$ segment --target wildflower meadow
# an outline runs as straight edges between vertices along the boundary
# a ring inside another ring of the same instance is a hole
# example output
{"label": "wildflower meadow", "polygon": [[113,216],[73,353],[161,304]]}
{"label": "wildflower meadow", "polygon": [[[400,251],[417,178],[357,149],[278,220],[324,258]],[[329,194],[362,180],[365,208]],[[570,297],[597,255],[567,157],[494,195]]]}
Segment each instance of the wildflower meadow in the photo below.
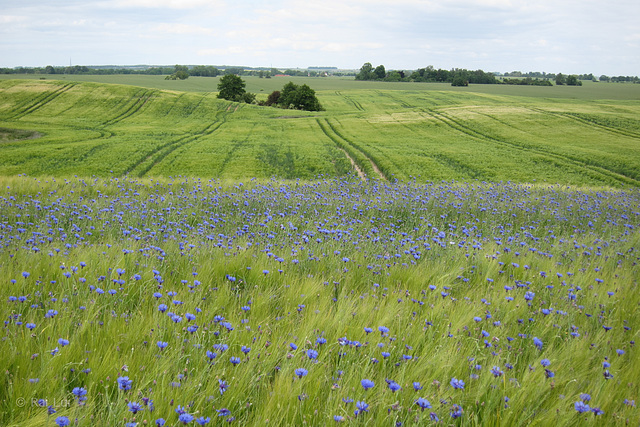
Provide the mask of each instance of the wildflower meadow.
{"label": "wildflower meadow", "polygon": [[337,425],[624,425],[637,425],[640,373],[636,343],[640,329],[639,262],[640,193],[638,189],[576,188],[561,185],[443,181],[422,183],[321,177],[312,181],[249,179],[237,182],[188,178],[135,179],[126,177],[42,178],[15,176],[0,179],[0,311],[4,320],[1,344],[3,381],[0,391],[0,426]]}

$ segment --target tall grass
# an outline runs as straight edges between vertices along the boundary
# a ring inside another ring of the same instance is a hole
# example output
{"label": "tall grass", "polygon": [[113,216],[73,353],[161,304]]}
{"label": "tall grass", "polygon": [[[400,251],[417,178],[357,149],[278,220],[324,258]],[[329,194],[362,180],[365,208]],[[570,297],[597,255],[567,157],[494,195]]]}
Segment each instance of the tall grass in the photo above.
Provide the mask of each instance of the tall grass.
{"label": "tall grass", "polygon": [[[150,424],[163,417],[169,425],[180,425],[178,407],[195,417],[242,424],[325,425],[341,420],[358,425],[429,425],[435,417],[454,425],[618,425],[637,422],[638,376],[635,340],[638,335],[638,191],[505,183],[489,184],[454,182],[431,184],[328,179],[312,181],[255,180],[230,182],[177,177],[169,179],[95,178],[32,178],[20,176],[0,180],[0,293],[3,324],[2,359],[5,376],[0,391],[0,425],[51,425],[62,415],[81,425]],[[605,413],[577,412],[574,404],[590,394],[589,406]],[[117,378],[126,376],[133,382],[130,390],[119,389]],[[432,405],[423,412],[416,402],[422,397]],[[135,415],[128,407],[136,401],[144,408]],[[455,404],[463,408],[460,418],[450,416]],[[80,387],[86,391],[86,401],[73,397]],[[356,402],[366,402],[368,410],[358,413]],[[466,383],[462,389],[451,386],[454,378]],[[373,388],[363,389],[363,379],[373,380]]]}

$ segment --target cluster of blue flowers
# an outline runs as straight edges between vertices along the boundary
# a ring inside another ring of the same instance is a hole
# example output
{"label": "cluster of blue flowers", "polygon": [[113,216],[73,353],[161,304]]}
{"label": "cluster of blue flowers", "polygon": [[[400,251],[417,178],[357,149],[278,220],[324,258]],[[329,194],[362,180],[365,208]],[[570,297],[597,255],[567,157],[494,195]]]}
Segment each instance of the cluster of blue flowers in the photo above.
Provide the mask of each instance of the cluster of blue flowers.
{"label": "cluster of blue flowers", "polygon": [[[587,192],[534,188],[509,184],[392,184],[333,181],[239,185],[228,188],[198,180],[149,185],[126,180],[104,183],[96,179],[85,193],[23,195],[10,192],[1,197],[0,255],[18,267],[4,280],[6,341],[28,349],[31,360],[59,361],[73,387],[68,387],[77,408],[95,404],[100,393],[115,398],[134,426],[143,414],[153,414],[155,424],[208,424],[213,419],[252,421],[250,408],[266,402],[239,400],[239,386],[267,394],[285,371],[287,387],[300,407],[324,393],[334,393],[342,404],[327,409],[326,417],[338,422],[384,415],[397,421],[455,419],[483,410],[474,396],[496,394],[499,409],[508,412],[514,401],[503,394],[541,385],[557,392],[556,383],[565,387],[576,377],[596,390],[606,386],[634,360],[638,315],[616,309],[625,286],[637,280],[636,242],[640,201],[638,192]],[[592,369],[576,372],[553,351],[562,346],[591,349],[598,362],[596,379]],[[112,352],[126,362],[127,344],[145,366],[102,366],[96,361]],[[575,412],[603,415],[620,409],[590,405],[591,396],[582,393],[574,403]],[[199,387],[208,392],[211,402],[188,402],[173,409],[174,400],[157,396],[187,396]],[[86,348],[84,327],[104,336],[105,348]],[[416,284],[408,272],[426,273],[425,265],[442,270]],[[323,321],[347,314],[339,330],[324,330]],[[35,374],[24,377],[25,387],[44,387]],[[635,408],[636,395],[629,395],[623,409]],[[61,427],[71,422],[62,414],[54,420]],[[108,335],[119,324],[126,337]],[[42,409],[52,416],[57,410],[43,402]],[[118,395],[105,390],[104,383],[117,386]],[[448,349],[434,361],[430,357],[442,348]],[[450,320],[447,313],[457,311],[462,317]],[[611,348],[594,344],[603,337]],[[287,336],[278,335],[278,328],[289,331]],[[14,359],[23,363],[26,352]],[[299,283],[313,283],[308,290]]]}

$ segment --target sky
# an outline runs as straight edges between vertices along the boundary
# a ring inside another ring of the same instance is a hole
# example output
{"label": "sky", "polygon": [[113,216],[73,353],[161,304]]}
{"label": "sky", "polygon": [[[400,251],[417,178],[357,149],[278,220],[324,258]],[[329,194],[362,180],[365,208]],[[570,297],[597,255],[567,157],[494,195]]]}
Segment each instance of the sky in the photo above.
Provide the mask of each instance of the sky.
{"label": "sky", "polygon": [[0,67],[62,65],[172,65],[177,64],[293,68],[332,66],[344,69],[358,69],[366,62],[392,69],[409,70],[424,67],[481,69],[494,72],[527,71],[573,74],[640,75],[640,0],[373,0],[249,0],[0,0]]}

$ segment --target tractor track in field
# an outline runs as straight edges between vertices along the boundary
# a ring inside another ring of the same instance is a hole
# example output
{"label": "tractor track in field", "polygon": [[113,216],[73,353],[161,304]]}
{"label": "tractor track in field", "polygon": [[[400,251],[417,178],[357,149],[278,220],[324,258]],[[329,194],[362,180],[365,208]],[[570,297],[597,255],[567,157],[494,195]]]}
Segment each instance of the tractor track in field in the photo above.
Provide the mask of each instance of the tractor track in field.
{"label": "tractor track in field", "polygon": [[537,148],[523,145],[494,137],[473,129],[444,113],[426,109],[419,109],[452,129],[475,139],[486,141],[506,147],[532,153],[582,169],[586,169],[599,175],[625,184],[629,184],[637,187],[640,186],[640,180],[634,178],[611,170],[598,165],[592,165],[580,159],[571,156],[554,153]]}
{"label": "tractor track in field", "polygon": [[361,111],[365,111],[365,110],[359,102],[354,100],[350,97],[341,93],[340,91],[335,91],[335,94],[343,98],[349,103],[354,106],[357,110]]}
{"label": "tractor track in field", "polygon": [[[216,115],[216,119],[202,130],[189,133],[176,139],[171,140],[160,145],[150,151],[139,160],[128,167],[123,173],[123,175],[128,175],[140,168],[136,174],[139,177],[143,177],[154,167],[175,150],[212,134],[224,124],[229,113],[220,111]],[[150,162],[147,166],[141,167],[144,163]]]}
{"label": "tractor track in field", "polygon": [[635,132],[622,129],[595,122],[582,117],[578,113],[558,112],[550,111],[538,108],[529,107],[528,109],[537,113],[558,117],[566,118],[591,127],[597,130],[611,133],[620,136],[624,136],[636,139],[640,139],[640,133]]}
{"label": "tractor track in field", "polygon": [[254,130],[257,125],[255,122],[252,127],[249,131],[244,139],[240,140],[234,141],[234,144],[225,157],[220,167],[218,172],[218,176],[221,176],[223,171],[237,150],[248,141]]}
{"label": "tractor track in field", "polygon": [[32,99],[24,103],[18,107],[18,111],[14,115],[9,117],[7,120],[17,120],[38,110],[52,101],[62,94],[75,86],[75,83],[67,83],[52,91],[48,91],[42,94],[35,99]]}
{"label": "tractor track in field", "polygon": [[102,123],[102,127],[110,126],[118,123],[130,117],[139,112],[156,93],[156,90],[143,90],[136,92],[132,98],[135,98],[134,102],[124,111],[118,115]]}
{"label": "tractor track in field", "polygon": [[[336,144],[336,145],[347,157],[350,162],[354,167],[359,176],[364,180],[366,177],[365,169],[369,166],[373,172],[383,181],[388,181],[388,179],[370,155],[364,150],[356,144],[346,138],[338,132],[328,119],[323,119],[324,123],[318,117],[316,121],[323,133]],[[360,164],[356,159],[361,156],[363,157],[371,164],[367,165]]]}

